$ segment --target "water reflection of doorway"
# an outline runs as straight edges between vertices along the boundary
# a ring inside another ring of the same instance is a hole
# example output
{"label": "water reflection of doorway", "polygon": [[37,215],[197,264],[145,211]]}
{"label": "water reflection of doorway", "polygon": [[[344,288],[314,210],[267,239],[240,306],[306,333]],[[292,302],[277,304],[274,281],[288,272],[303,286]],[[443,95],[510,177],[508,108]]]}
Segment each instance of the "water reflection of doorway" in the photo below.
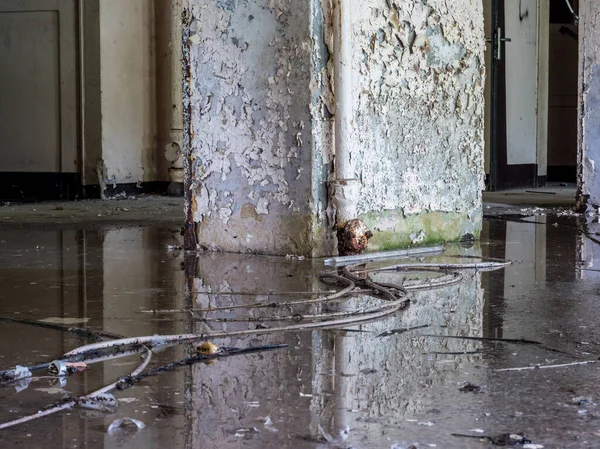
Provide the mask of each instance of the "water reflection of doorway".
{"label": "water reflection of doorway", "polygon": [[489,218],[484,224],[483,238],[488,240],[489,244],[482,247],[484,256],[505,259],[513,261],[513,265],[502,271],[485,273],[482,280],[486,295],[484,310],[484,336],[496,338],[522,336],[524,331],[534,337],[545,330],[535,330],[535,323],[527,323],[527,329],[520,330],[520,326],[527,321],[527,315],[541,317],[546,309],[545,296],[539,292],[564,284],[574,282],[577,275],[578,236],[576,231],[565,229],[574,225],[569,220],[543,215],[531,217]]}

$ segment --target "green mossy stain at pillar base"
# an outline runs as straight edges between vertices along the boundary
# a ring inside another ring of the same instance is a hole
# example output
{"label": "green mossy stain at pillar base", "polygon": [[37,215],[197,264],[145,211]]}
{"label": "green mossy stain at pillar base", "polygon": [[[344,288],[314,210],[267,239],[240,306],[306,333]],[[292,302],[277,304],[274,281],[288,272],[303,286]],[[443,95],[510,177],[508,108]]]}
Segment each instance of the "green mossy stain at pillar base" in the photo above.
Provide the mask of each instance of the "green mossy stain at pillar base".
{"label": "green mossy stain at pillar base", "polygon": [[[383,251],[416,246],[426,246],[449,242],[458,241],[467,233],[472,234],[477,240],[481,231],[481,220],[470,221],[465,213],[445,212],[428,212],[404,217],[401,211],[385,211],[378,213],[371,213],[365,214],[360,217],[369,228],[373,230],[373,236],[369,242],[369,251]],[[426,235],[417,243],[413,243],[411,236],[418,235],[421,231]]]}

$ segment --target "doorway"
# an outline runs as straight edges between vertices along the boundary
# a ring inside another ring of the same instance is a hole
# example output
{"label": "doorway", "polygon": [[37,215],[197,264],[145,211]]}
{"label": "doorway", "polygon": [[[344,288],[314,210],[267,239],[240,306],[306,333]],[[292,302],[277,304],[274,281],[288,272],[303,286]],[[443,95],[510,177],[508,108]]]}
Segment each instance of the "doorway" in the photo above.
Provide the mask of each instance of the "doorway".
{"label": "doorway", "polygon": [[574,182],[577,163],[577,115],[578,45],[577,28],[574,18],[578,8],[578,1],[554,0],[486,0],[484,4],[485,30],[487,39],[486,56],[487,77],[486,82],[486,186],[489,191],[517,188],[531,188],[544,186],[548,181],[564,183]]}

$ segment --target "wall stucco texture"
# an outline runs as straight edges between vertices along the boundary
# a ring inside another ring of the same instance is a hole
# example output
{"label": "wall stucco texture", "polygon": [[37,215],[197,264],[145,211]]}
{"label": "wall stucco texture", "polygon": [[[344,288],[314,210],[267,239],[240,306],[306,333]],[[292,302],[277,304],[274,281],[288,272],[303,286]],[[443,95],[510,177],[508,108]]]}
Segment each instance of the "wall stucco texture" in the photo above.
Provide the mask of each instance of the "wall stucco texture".
{"label": "wall stucco texture", "polygon": [[[317,255],[334,252],[333,218],[327,203],[328,183],[333,180],[332,122],[336,110],[332,77],[331,13],[329,3],[316,0],[271,0],[267,2],[226,0],[211,2],[190,0],[184,14],[184,55],[189,71],[185,89],[187,147],[188,207],[201,245],[225,251]],[[352,0],[352,17],[354,125],[350,155],[361,183],[357,213],[374,229],[373,249],[461,238],[465,233],[477,236],[481,225],[481,190],[483,186],[484,45],[482,4],[478,0],[442,1]]]}

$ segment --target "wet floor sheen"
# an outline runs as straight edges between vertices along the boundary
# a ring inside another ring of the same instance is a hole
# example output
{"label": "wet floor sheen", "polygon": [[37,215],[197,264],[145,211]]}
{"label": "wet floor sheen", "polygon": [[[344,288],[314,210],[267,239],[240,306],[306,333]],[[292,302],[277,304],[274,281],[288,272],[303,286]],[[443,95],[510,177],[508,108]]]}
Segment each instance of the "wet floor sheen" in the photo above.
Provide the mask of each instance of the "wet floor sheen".
{"label": "wet floor sheen", "polygon": [[[212,363],[194,365],[146,379],[128,389],[113,393],[120,403],[114,412],[75,408],[0,431],[0,442],[28,447],[152,448],[411,448],[472,448],[495,447],[485,436],[522,433],[532,443],[524,447],[567,448],[600,448],[600,426],[598,402],[599,364],[573,365],[577,362],[598,360],[600,349],[600,246],[580,232],[577,218],[538,214],[534,217],[494,216],[485,221],[482,240],[469,247],[448,244],[445,254],[418,260],[441,262],[474,262],[474,256],[512,259],[516,263],[503,270],[488,272],[463,271],[461,282],[439,288],[411,293],[409,307],[383,319],[340,329],[294,330],[261,334],[259,330],[302,323],[302,315],[285,307],[278,314],[297,314],[299,318],[283,323],[265,320],[276,313],[269,308],[226,308],[231,306],[299,300],[304,293],[334,288],[317,280],[323,261],[212,253],[192,257],[172,248],[180,243],[177,229],[149,227],[107,228],[96,230],[0,229],[0,316],[93,328],[132,337],[157,334],[257,332],[214,339],[217,346],[238,348],[285,343],[287,348],[220,359]],[[0,424],[35,412],[66,397],[82,396],[131,372],[140,362],[139,354],[91,365],[89,370],[61,379],[43,375],[0,386]],[[49,361],[90,341],[71,333],[0,320],[0,370]],[[154,354],[151,367],[188,357],[195,349],[189,343]],[[141,421],[146,427],[107,430],[115,420],[127,417]],[[343,306],[348,310],[370,305],[374,298],[357,294]],[[339,304],[307,308],[302,314],[340,312]],[[406,278],[397,272],[373,275],[378,282],[400,282]],[[506,368],[530,368],[538,364],[540,368],[500,372]],[[208,315],[200,309],[223,308]],[[506,342],[501,339],[521,339],[529,342]],[[569,363],[567,367],[542,367]]]}

